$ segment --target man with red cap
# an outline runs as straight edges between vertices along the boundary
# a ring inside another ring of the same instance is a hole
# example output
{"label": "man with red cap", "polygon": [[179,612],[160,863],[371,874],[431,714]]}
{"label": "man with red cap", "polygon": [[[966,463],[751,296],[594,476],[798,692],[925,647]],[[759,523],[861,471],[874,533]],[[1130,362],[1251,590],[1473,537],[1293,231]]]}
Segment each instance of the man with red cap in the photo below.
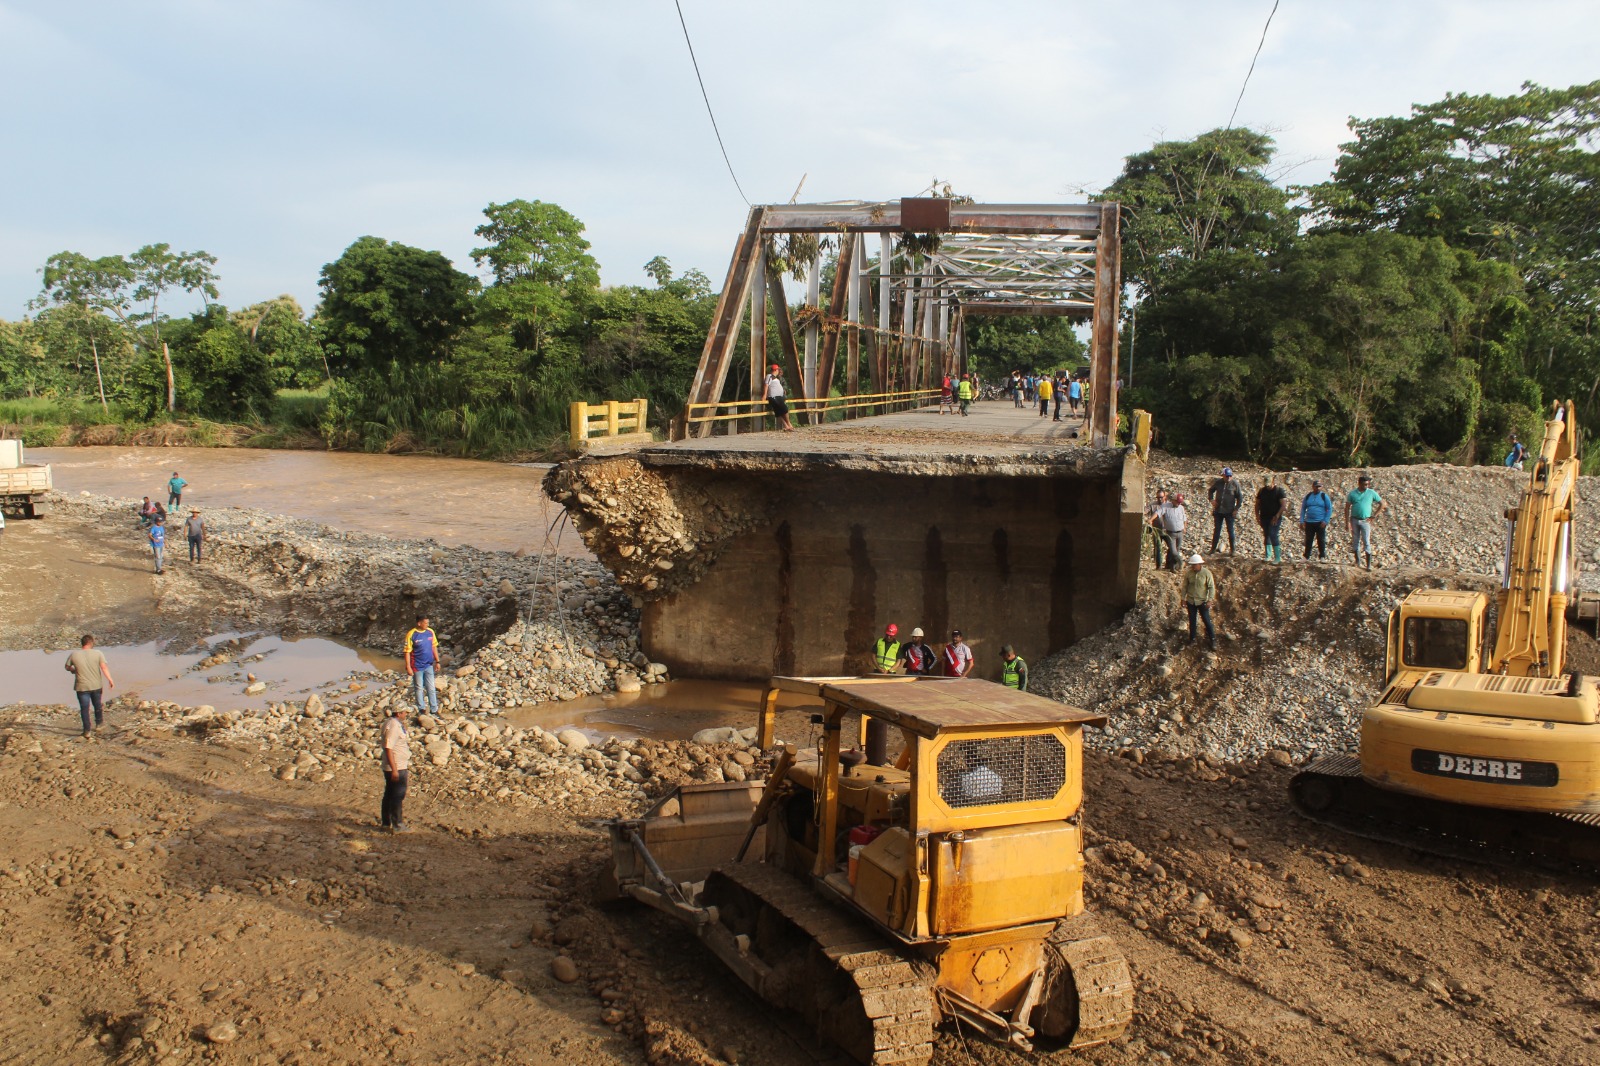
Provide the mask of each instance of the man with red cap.
{"label": "man with red cap", "polygon": [[873,648],[873,660],[875,671],[883,673],[894,673],[901,657],[901,645],[898,639],[898,628],[896,624],[891,623],[886,626],[884,635],[875,642]]}
{"label": "man with red cap", "polygon": [[792,432],[794,429],[789,418],[785,395],[785,389],[778,364],[772,364],[765,379],[764,396],[770,411],[781,429]]}

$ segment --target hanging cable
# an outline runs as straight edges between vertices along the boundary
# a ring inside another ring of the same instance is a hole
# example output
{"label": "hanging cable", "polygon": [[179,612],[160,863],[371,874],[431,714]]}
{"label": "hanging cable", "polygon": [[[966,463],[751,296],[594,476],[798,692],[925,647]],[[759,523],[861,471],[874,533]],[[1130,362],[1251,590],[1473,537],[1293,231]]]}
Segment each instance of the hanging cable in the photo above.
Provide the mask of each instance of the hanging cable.
{"label": "hanging cable", "polygon": [[729,173],[742,199],[750,207],[750,201],[743,191],[726,150],[698,64],[679,0],[674,0],[676,9],[703,99],[720,149]]}
{"label": "hanging cable", "polygon": [[1227,124],[1228,129],[1232,128],[1241,102],[1258,59],[1263,47],[1266,36],[1279,5],[1279,0],[1275,0],[1266,20],[1256,49]]}

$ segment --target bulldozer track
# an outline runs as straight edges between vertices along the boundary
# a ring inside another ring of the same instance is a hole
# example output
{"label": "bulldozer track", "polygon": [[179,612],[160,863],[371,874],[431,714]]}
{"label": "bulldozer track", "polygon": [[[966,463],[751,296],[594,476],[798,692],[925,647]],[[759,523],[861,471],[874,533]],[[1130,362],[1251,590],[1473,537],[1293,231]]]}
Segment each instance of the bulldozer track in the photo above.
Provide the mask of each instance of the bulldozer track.
{"label": "bulldozer track", "polygon": [[1050,948],[1055,951],[1062,965],[1052,968],[1058,979],[1072,981],[1077,1014],[1068,1047],[1081,1048],[1106,1043],[1121,1036],[1131,1024],[1134,1011],[1134,986],[1129,966],[1115,940],[1107,936],[1085,934],[1094,930],[1080,919],[1068,919],[1059,923],[1049,939]]}
{"label": "bulldozer track", "polygon": [[[739,892],[789,925],[812,945],[800,980],[773,981],[774,989],[788,992],[776,1005],[797,1010],[815,1024],[819,1033],[860,1061],[875,1066],[927,1063],[931,1057],[938,1015],[930,968],[900,954],[873,928],[821,899],[787,873],[763,864],[743,864],[714,871],[706,882],[706,899],[727,911],[740,909]],[[828,986],[848,986],[860,1007],[865,1025],[852,1025],[849,1019],[822,1017],[839,1011],[828,1009],[815,998]],[[775,972],[786,960],[762,959]],[[768,989],[758,989],[769,1002],[775,1002]],[[764,921],[755,915],[755,927]]]}
{"label": "bulldozer track", "polygon": [[1351,754],[1324,757],[1307,765],[1290,781],[1290,800],[1296,811],[1311,821],[1361,836],[1460,861],[1507,866],[1532,866],[1555,873],[1600,877],[1600,815],[1525,812],[1465,805],[1380,789],[1363,780],[1359,759]]}

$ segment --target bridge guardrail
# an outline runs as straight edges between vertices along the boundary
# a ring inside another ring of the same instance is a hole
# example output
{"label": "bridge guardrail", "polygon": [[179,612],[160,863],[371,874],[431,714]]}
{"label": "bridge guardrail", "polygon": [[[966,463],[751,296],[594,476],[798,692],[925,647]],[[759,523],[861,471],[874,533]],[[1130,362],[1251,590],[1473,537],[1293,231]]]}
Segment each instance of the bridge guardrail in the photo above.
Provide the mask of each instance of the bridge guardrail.
{"label": "bridge guardrail", "polygon": [[[818,421],[826,421],[833,415],[849,417],[851,412],[872,408],[871,415],[913,409],[938,402],[941,391],[933,388],[808,399],[789,399],[788,409],[791,416],[809,416]],[[765,399],[688,404],[683,423],[688,427],[734,422],[766,416],[768,409]]]}
{"label": "bridge guardrail", "polygon": [[642,398],[629,401],[607,401],[597,404],[591,404],[580,401],[572,402],[569,408],[569,436],[573,451],[586,451],[596,443],[650,443],[652,437],[647,427],[648,400]]}

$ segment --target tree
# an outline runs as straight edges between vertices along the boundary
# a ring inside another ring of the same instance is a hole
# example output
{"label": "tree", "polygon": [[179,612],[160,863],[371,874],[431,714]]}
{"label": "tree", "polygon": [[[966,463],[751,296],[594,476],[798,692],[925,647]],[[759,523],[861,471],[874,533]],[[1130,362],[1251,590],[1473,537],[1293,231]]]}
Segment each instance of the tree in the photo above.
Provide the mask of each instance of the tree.
{"label": "tree", "polygon": [[315,387],[328,376],[328,366],[311,326],[295,298],[286,294],[272,300],[252,305],[232,314],[231,319],[248,337],[267,359],[274,388]]}
{"label": "tree", "polygon": [[1391,232],[1418,237],[1439,237],[1453,246],[1511,265],[1526,282],[1529,315],[1515,351],[1503,353],[1520,378],[1531,374],[1549,395],[1578,397],[1588,418],[1600,388],[1600,333],[1595,329],[1600,306],[1600,167],[1600,85],[1598,81],[1561,90],[1526,83],[1521,93],[1509,96],[1451,94],[1440,102],[1415,106],[1409,116],[1351,120],[1356,139],[1343,146],[1332,178],[1307,190],[1319,232],[1352,233]]}
{"label": "tree", "polygon": [[218,260],[204,251],[172,253],[167,243],[143,246],[129,257],[133,286],[131,297],[134,302],[148,304],[148,310],[131,316],[131,321],[149,324],[155,338],[149,350],[160,349],[167,376],[167,410],[170,415],[176,410],[174,369],[169,353],[162,343],[160,301],[168,290],[177,289],[190,293],[199,292],[206,304],[218,297],[217,276],[213,268]]}
{"label": "tree", "polygon": [[477,265],[490,271],[494,280],[484,295],[483,310],[491,323],[509,330],[519,348],[538,353],[550,336],[568,324],[578,305],[599,287],[599,268],[582,236],[585,227],[577,218],[555,204],[518,199],[502,204],[491,203],[483,212],[488,221],[474,229],[476,235],[490,243],[471,251]]}
{"label": "tree", "polygon": [[1074,370],[1084,362],[1087,348],[1074,330],[1071,321],[1060,317],[988,316],[967,319],[967,348],[969,360],[985,381],[998,382],[1007,377],[1013,369],[1032,371]]}
{"label": "tree", "polygon": [[99,399],[103,409],[109,411],[93,317],[111,313],[126,323],[127,292],[133,281],[134,273],[130,264],[120,255],[91,260],[80,253],[65,251],[48,258],[43,269],[43,293],[31,303],[36,308],[52,305],[77,307],[94,363]]}
{"label": "tree", "polygon": [[366,235],[349,246],[338,260],[323,267],[320,279],[322,298],[316,320],[331,367],[336,371],[384,370],[442,361],[472,319],[477,280],[455,269],[444,255]]}
{"label": "tree", "polygon": [[1159,142],[1147,151],[1127,157],[1122,173],[1095,199],[1118,202],[1122,207],[1123,274],[1147,296],[1158,295],[1168,277],[1175,271],[1210,254],[1243,251],[1266,253],[1284,248],[1297,234],[1297,221],[1288,192],[1273,183],[1266,170],[1275,152],[1272,138],[1252,130],[1236,128],[1209,131],[1189,141]]}

